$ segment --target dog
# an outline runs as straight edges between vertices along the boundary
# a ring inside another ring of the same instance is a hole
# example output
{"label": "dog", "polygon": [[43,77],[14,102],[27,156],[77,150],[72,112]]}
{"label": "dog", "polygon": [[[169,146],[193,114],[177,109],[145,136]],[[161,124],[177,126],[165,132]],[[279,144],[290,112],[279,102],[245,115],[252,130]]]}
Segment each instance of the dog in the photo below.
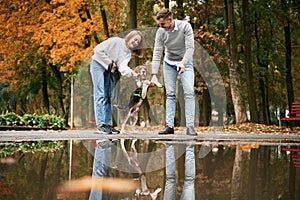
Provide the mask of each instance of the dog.
{"label": "dog", "polygon": [[[147,92],[151,82],[148,79],[149,75],[148,72],[147,67],[143,65],[139,65],[134,70],[138,75],[136,79],[136,88],[127,107],[123,108],[117,105],[113,105],[120,109],[126,110],[126,114],[127,113],[121,123],[121,129],[120,134],[125,133],[125,127],[128,120],[131,119],[130,122],[132,131],[134,131],[134,128],[138,120],[138,113],[142,104],[144,99],[146,98]],[[155,82],[154,85],[158,87],[162,87],[162,86],[159,82]]]}
{"label": "dog", "polygon": [[141,187],[136,189],[136,190],[132,199],[135,200],[143,199],[147,199],[156,200],[158,195],[161,191],[163,189],[159,188],[154,189],[152,188],[148,188],[148,187],[145,175],[143,173],[138,160],[138,155],[137,151],[135,147],[135,143],[137,140],[138,139],[134,139],[132,140],[130,148],[131,148],[132,152],[128,152],[125,147],[125,139],[120,139],[120,143],[121,149],[130,166],[137,171],[140,177],[140,181]]}

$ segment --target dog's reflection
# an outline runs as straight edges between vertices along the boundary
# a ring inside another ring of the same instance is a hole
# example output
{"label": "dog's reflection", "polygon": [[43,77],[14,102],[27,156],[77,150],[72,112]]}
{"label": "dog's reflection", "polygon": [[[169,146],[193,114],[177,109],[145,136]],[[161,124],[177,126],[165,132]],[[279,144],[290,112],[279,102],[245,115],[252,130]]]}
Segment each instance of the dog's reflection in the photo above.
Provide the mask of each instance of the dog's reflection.
{"label": "dog's reflection", "polygon": [[[94,157],[93,170],[92,174],[93,178],[106,177],[112,177],[112,159],[111,161],[112,148],[117,148],[117,141],[120,141],[121,151],[129,165],[139,174],[140,182],[140,187],[137,187],[134,193],[130,199],[134,200],[145,199],[156,200],[158,195],[162,188],[153,189],[148,187],[145,175],[144,175],[137,156],[137,151],[135,145],[136,139],[132,140],[129,152],[127,151],[124,144],[125,140],[123,139],[113,141],[108,139],[104,139],[102,140],[97,140],[97,145],[95,149]],[[108,193],[104,193],[100,190],[94,189],[93,186],[90,193],[89,200],[93,200],[112,199],[112,194]],[[118,187],[123,187],[121,186],[115,186]]]}
{"label": "dog's reflection", "polygon": [[131,151],[127,151],[125,147],[125,139],[120,139],[120,144],[122,151],[130,166],[134,168],[138,173],[140,177],[141,187],[137,189],[134,195],[134,200],[143,199],[150,199],[145,197],[149,196],[151,200],[156,200],[157,198],[157,196],[161,190],[161,188],[153,189],[148,188],[146,178],[144,175],[138,159],[137,151],[135,145],[137,139],[133,139],[130,146],[131,147]]}

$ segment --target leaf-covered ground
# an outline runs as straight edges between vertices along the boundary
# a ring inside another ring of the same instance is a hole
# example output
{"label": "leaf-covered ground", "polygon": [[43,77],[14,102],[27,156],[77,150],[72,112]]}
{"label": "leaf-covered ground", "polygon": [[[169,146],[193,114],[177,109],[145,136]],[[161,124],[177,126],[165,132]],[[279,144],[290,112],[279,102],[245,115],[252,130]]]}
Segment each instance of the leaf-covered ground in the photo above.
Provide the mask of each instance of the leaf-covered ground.
{"label": "leaf-covered ground", "polygon": [[[205,126],[195,127],[195,129],[198,133],[215,131],[227,133],[236,133],[247,134],[251,133],[264,134],[299,134],[300,136],[300,127],[296,127],[296,126],[291,130],[289,127],[272,125],[267,126],[267,125],[251,123],[242,123],[244,124],[235,125],[231,125],[219,127],[213,127]],[[156,126],[144,127],[136,126],[135,129],[137,131],[154,131],[152,132],[158,131],[156,132],[163,130],[164,126]],[[175,132],[178,131],[185,131],[185,127],[175,127]],[[131,129],[128,127],[126,127],[127,130]]]}

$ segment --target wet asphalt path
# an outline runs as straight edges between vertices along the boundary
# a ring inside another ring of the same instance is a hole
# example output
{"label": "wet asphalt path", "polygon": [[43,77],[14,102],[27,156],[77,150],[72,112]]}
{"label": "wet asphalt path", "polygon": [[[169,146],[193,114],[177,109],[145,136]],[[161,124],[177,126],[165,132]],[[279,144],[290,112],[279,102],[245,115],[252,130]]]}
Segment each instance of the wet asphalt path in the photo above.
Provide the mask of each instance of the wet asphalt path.
{"label": "wet asphalt path", "polygon": [[267,133],[263,134],[259,133],[234,133],[232,132],[228,133],[219,131],[213,132],[206,132],[202,133],[198,132],[198,136],[189,136],[182,132],[177,132],[173,135],[159,135],[155,132],[138,132],[122,134],[109,134],[111,135],[96,134],[94,130],[74,130],[52,131],[54,130],[45,131],[41,130],[37,131],[15,131],[0,131],[0,143],[9,142],[34,141],[38,141],[42,140],[46,141],[65,140],[84,140],[107,139],[130,139],[155,140],[158,142],[183,143],[208,144],[246,144],[274,145],[287,145],[300,146],[300,134],[293,133],[287,134],[281,134]]}

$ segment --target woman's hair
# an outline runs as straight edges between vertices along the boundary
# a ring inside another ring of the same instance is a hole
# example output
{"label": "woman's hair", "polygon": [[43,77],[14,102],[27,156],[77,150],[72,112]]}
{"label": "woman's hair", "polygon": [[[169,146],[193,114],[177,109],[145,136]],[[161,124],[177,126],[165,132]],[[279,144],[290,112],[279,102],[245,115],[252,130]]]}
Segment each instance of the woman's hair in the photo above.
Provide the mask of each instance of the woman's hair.
{"label": "woman's hair", "polygon": [[171,16],[172,17],[173,16],[171,11],[167,8],[165,8],[163,9],[157,13],[156,18],[158,20],[161,18],[166,19]]}
{"label": "woman's hair", "polygon": [[144,38],[143,34],[139,31],[135,30],[131,31],[125,36],[125,43],[127,44],[131,38],[135,36],[135,35],[139,35],[141,38],[141,40],[139,44],[136,48],[132,49],[131,50],[133,55],[140,57],[142,57],[144,53]]}

